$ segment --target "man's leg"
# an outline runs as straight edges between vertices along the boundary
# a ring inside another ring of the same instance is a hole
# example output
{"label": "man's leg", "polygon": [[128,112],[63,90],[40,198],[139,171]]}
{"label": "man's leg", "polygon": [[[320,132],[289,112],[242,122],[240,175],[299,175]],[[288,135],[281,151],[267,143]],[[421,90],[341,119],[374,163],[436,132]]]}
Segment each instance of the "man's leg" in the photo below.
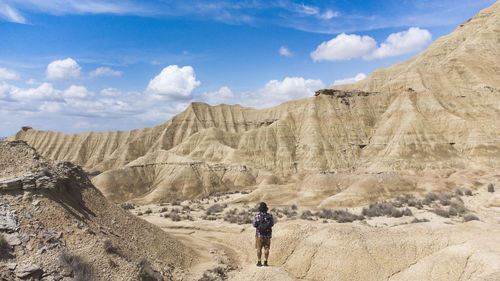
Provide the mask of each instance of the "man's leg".
{"label": "man's leg", "polygon": [[[257,250],[257,257],[259,262],[261,261],[262,251],[261,247],[260,249],[259,247]],[[267,257],[266,255],[266,259],[267,261]]]}
{"label": "man's leg", "polygon": [[[267,262],[269,254],[269,248],[267,247],[265,248],[264,249],[264,257],[266,262]],[[260,258],[259,259],[260,261]]]}
{"label": "man's leg", "polygon": [[258,261],[257,266],[261,266],[262,247],[262,239],[258,237],[256,237],[256,245],[257,255]]}

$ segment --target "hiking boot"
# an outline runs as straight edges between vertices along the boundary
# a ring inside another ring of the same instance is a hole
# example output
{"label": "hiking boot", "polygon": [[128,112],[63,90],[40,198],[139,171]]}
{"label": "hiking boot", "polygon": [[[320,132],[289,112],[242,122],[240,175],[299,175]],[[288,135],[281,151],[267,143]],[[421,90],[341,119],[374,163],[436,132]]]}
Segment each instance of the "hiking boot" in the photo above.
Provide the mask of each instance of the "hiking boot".
{"label": "hiking boot", "polygon": [[262,265],[261,261],[258,261],[257,266],[259,267],[263,266]]}
{"label": "hiking boot", "polygon": [[263,265],[265,266],[268,266],[268,262],[266,261],[265,260]]}

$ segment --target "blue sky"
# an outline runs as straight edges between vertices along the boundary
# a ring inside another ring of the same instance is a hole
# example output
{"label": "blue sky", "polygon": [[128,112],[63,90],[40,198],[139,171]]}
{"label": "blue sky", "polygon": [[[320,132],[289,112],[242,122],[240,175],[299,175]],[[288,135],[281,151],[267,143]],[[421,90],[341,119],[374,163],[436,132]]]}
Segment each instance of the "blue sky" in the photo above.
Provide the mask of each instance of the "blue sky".
{"label": "blue sky", "polygon": [[35,0],[0,0],[0,136],[9,136],[26,124],[38,129],[72,133],[89,131],[128,130],[160,124],[181,111],[192,101],[202,101],[214,105],[222,103],[259,107],[273,106],[288,100],[311,96],[315,90],[335,84],[354,82],[369,75],[373,70],[406,60],[423,50],[436,39],[453,31],[455,27],[496,1],[490,0],[451,0],[321,1],[258,0],[246,1],[171,1]]}

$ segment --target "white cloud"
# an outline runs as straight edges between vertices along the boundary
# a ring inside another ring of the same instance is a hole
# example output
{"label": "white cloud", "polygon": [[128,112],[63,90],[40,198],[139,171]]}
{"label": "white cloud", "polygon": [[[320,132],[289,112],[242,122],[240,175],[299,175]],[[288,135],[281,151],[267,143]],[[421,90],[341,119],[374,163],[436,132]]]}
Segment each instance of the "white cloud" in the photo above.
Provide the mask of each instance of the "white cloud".
{"label": "white cloud", "polygon": [[33,88],[23,89],[12,86],[10,90],[10,95],[13,99],[26,101],[35,100],[50,100],[60,98],[61,91],[53,88],[53,85],[49,83],[42,83],[39,87]]}
{"label": "white cloud", "polygon": [[320,17],[327,20],[341,16],[339,12],[333,12],[332,10],[328,9],[324,12],[325,13],[320,14]]}
{"label": "white cloud", "polygon": [[32,78],[31,78],[25,82],[27,83],[25,84],[32,85],[36,85],[41,83],[36,80]]}
{"label": "white cloud", "polygon": [[204,101],[211,105],[217,105],[225,103],[228,104],[233,104],[236,100],[235,96],[229,88],[225,86],[222,86],[218,91],[210,92],[203,93],[201,96]]}
{"label": "white cloud", "polygon": [[272,80],[266,83],[264,87],[256,90],[244,93],[240,95],[240,103],[243,105],[261,108],[278,105],[286,101],[313,96],[315,91],[326,87],[321,80],[307,79],[300,77],[287,77],[281,81],[276,80]]}
{"label": "white cloud", "polygon": [[10,22],[25,24],[26,22],[25,18],[14,8],[6,4],[4,4],[0,3],[0,17]]}
{"label": "white cloud", "polygon": [[4,82],[2,82],[2,84],[0,86],[0,99],[2,99],[8,97],[12,91],[13,91],[18,88]]}
{"label": "white cloud", "polygon": [[367,59],[380,59],[382,58],[396,56],[409,53],[420,50],[431,43],[432,37],[431,33],[427,30],[416,27],[412,27],[405,31],[390,34],[384,42],[380,46],[380,47],[364,58]]}
{"label": "white cloud", "polygon": [[317,48],[317,49],[310,54],[314,61],[329,60],[329,61],[342,60],[348,60],[352,58],[357,58],[365,55],[376,48],[377,44],[375,40],[368,36],[361,36],[353,34],[349,35],[343,33],[328,41],[321,43]]}
{"label": "white cloud", "polygon": [[0,81],[5,80],[18,80],[20,77],[19,73],[18,73],[15,71],[0,67]]}
{"label": "white cloud", "polygon": [[122,74],[122,72],[120,71],[114,70],[108,67],[100,67],[90,72],[90,76],[92,77],[101,76],[121,76]]}
{"label": "white cloud", "polygon": [[70,98],[83,99],[92,96],[92,93],[88,91],[86,87],[82,86],[75,85],[71,85],[70,87],[63,92],[63,97],[65,98],[72,99]]}
{"label": "white cloud", "polygon": [[52,62],[47,66],[46,73],[46,78],[53,80],[68,80],[72,78],[79,78],[81,68],[76,61],[71,58],[68,58],[63,60],[56,60]]}
{"label": "white cloud", "polygon": [[105,96],[114,97],[122,95],[122,92],[119,90],[115,88],[105,88],[100,91],[100,94]]}
{"label": "white cloud", "polygon": [[366,74],[362,73],[358,73],[355,77],[347,78],[343,79],[335,80],[333,84],[334,86],[338,85],[349,84],[365,79],[367,76]]}
{"label": "white cloud", "polygon": [[193,69],[191,66],[187,66],[180,68],[176,65],[171,65],[166,67],[154,78],[150,81],[146,89],[146,93],[156,98],[178,99],[179,98],[189,98],[193,90],[200,85],[200,82],[196,80],[195,74]]}
{"label": "white cloud", "polygon": [[281,46],[279,50],[280,55],[285,56],[293,56],[293,55],[290,51],[286,46]]}

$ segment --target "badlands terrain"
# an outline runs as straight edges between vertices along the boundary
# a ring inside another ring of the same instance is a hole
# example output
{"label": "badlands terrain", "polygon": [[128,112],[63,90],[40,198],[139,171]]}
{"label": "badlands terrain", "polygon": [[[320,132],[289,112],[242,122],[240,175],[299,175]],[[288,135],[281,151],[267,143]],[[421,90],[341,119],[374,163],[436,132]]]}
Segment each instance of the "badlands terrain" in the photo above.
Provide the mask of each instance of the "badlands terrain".
{"label": "badlands terrain", "polygon": [[[9,228],[1,229],[9,244],[0,277],[9,280],[24,274],[30,278],[38,274],[47,280],[74,277],[78,270],[70,270],[60,255],[78,255],[89,265],[96,280],[136,280],[145,276],[151,280],[296,280],[500,280],[500,68],[496,62],[500,61],[500,1],[459,26],[451,34],[438,39],[426,50],[408,61],[376,71],[360,82],[318,91],[314,97],[290,101],[267,110],[225,105],[213,106],[193,102],[186,110],[159,126],[126,132],[92,133],[69,135],[25,127],[2,143],[0,218],[11,221]],[[250,224],[255,204],[266,200],[277,220],[271,247],[270,268],[256,268],[253,244],[254,229]],[[48,242],[43,233],[57,237],[57,243]],[[42,272],[26,268],[36,264]]]}

